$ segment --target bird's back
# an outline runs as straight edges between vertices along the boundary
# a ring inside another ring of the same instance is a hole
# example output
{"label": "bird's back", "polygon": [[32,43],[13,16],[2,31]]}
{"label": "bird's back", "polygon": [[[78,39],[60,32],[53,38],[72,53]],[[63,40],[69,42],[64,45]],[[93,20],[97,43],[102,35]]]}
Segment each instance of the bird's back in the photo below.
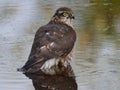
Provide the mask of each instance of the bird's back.
{"label": "bird's back", "polygon": [[72,27],[69,26],[63,23],[61,23],[49,22],[47,25],[40,27],[36,33],[32,47],[31,52],[29,56],[28,60],[24,66],[23,66],[22,70],[25,72],[31,72],[42,71],[40,70],[41,68],[44,64],[46,62],[52,59],[54,59],[56,60],[52,60],[50,63],[54,64],[58,64],[59,60],[56,59],[65,58],[69,53],[70,53],[73,48],[75,40],[76,40],[76,36],[75,32]]}

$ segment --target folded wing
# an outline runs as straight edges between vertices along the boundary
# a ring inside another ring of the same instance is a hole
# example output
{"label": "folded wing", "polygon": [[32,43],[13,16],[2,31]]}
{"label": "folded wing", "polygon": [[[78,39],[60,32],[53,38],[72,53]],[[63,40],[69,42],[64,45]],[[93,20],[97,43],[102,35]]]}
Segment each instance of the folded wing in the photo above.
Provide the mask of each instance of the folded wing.
{"label": "folded wing", "polygon": [[28,60],[24,66],[22,68],[23,72],[35,72],[39,70],[40,70],[40,68],[46,61],[55,58],[53,59],[62,58],[68,57],[67,56],[71,51],[73,49],[74,43],[76,39],[76,35],[72,27],[68,26],[69,25],[58,23],[60,24],[56,23],[58,24],[52,24],[50,23],[40,28],[36,33],[32,47],[31,52],[29,56]]}

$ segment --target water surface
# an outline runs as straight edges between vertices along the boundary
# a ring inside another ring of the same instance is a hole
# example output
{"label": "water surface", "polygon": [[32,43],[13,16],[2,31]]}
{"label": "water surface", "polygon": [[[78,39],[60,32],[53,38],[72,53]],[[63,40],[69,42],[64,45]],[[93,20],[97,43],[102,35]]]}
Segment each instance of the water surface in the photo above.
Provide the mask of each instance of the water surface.
{"label": "water surface", "polygon": [[73,9],[76,18],[74,22],[74,27],[77,33],[77,39],[75,47],[73,62],[75,64],[73,65],[75,72],[79,90],[119,90],[120,86],[120,30],[120,2],[117,0],[110,0],[112,1],[104,0],[63,0],[59,1],[53,0],[30,0],[32,1],[26,0],[23,1],[19,0],[0,0],[0,56],[0,88],[3,90],[34,90],[31,80],[26,77],[21,73],[16,71],[16,68],[21,67],[26,61],[29,54],[35,33],[38,28],[48,22],[56,9],[62,6],[67,6]]}

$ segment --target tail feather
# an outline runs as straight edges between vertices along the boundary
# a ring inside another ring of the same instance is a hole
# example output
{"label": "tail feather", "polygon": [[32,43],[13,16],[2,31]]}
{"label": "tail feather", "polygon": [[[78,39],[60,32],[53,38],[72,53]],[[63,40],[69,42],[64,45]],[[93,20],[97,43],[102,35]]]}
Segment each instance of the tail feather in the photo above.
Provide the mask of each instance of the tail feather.
{"label": "tail feather", "polygon": [[17,71],[25,73],[27,71],[23,68],[17,68]]}

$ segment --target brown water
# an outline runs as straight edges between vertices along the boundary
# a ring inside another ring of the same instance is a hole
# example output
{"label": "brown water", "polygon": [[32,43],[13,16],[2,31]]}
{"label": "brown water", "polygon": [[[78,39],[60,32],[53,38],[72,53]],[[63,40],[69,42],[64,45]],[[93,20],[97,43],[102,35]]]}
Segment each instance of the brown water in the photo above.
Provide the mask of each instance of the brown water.
{"label": "brown water", "polygon": [[16,71],[16,68],[21,67],[26,61],[30,51],[35,32],[41,26],[47,23],[50,19],[56,9],[62,6],[67,6],[73,9],[75,14],[76,18],[74,22],[74,26],[77,33],[77,40],[73,58],[74,66],[73,66],[76,74],[76,78],[78,85],[79,90],[120,90],[120,11],[119,13],[120,7],[120,1],[116,0],[111,0],[111,2],[107,0],[51,0],[30,0],[32,1],[26,0],[0,0],[0,90],[34,90],[31,80],[26,77],[21,73]]}

